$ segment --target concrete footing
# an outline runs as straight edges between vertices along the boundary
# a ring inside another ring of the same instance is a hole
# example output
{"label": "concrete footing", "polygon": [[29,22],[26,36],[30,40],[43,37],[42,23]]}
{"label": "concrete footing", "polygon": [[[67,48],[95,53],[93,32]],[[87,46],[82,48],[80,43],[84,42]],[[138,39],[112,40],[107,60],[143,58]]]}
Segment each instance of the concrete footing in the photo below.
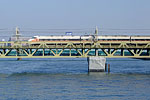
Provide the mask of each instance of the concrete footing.
{"label": "concrete footing", "polygon": [[106,58],[104,57],[88,57],[88,71],[91,72],[104,72],[105,70],[105,68],[106,64],[105,66],[106,60]]}

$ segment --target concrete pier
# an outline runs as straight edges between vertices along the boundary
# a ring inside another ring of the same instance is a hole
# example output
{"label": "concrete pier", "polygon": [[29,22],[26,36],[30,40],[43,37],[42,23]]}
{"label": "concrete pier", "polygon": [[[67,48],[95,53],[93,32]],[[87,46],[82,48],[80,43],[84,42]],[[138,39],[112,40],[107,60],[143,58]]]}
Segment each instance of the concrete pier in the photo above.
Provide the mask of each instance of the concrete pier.
{"label": "concrete pier", "polygon": [[106,59],[105,57],[99,57],[95,56],[97,57],[88,57],[88,71],[91,72],[104,72],[105,71],[105,67]]}

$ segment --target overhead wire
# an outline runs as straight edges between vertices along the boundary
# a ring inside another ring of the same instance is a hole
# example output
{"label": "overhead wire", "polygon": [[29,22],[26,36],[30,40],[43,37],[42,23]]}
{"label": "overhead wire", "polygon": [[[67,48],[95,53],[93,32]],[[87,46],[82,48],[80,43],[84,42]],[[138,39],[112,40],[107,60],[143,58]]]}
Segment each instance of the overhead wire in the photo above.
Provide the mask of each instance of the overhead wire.
{"label": "overhead wire", "polygon": [[[50,28],[45,29],[35,28],[22,28],[24,29],[20,29],[20,33],[27,35],[29,34],[30,35],[32,34],[30,33],[35,34],[42,34],[40,35],[47,34],[55,34],[53,35],[58,34],[64,34],[66,32],[72,32],[74,35],[74,33],[77,34],[93,34],[95,30],[95,28],[79,28],[75,29],[74,27],[74,29],[72,28],[68,29],[70,28],[66,29],[68,28],[60,28],[56,29],[54,28],[48,29]],[[146,33],[146,34],[150,33],[150,29],[147,28],[143,29],[139,29],[123,28],[99,28],[99,31],[98,31],[101,35],[101,33],[106,34],[104,33],[108,34],[107,33],[111,34],[112,33],[117,33],[115,34],[120,33],[120,34],[123,33],[127,33],[125,34],[131,33],[135,33],[142,34]],[[7,33],[8,35],[13,34],[15,34],[15,29],[11,30],[13,29],[5,28],[1,28],[0,31],[0,35],[3,34]]]}

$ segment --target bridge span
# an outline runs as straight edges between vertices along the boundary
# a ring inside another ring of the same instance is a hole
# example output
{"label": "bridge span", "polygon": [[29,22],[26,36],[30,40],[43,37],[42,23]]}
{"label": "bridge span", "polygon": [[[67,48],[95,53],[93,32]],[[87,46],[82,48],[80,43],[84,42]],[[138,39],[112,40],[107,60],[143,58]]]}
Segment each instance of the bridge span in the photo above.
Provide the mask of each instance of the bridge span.
{"label": "bridge span", "polygon": [[[138,37],[134,37],[135,39],[124,37],[119,38],[121,39],[103,39],[99,36],[98,35],[98,29],[96,29],[95,34],[91,37],[95,37],[91,39],[81,39],[86,37],[79,37],[79,39],[77,39],[73,40],[73,38],[69,40],[70,36],[67,40],[59,41],[61,40],[51,40],[39,41],[39,38],[38,41],[19,41],[19,32],[20,31],[16,30],[16,41],[6,41],[0,42],[0,58],[20,58],[18,59],[25,58],[68,58],[72,57],[79,58],[88,58],[89,68],[92,71],[103,71],[105,70],[105,66],[106,58],[150,58],[150,38],[144,37],[140,37],[140,40]],[[107,38],[109,37],[108,35]]]}
{"label": "bridge span", "polygon": [[53,58],[60,57],[58,58],[71,57],[86,57],[97,56],[109,58],[150,58],[150,41],[97,41],[95,42],[85,41],[44,41],[36,42],[20,41],[11,41],[7,42],[0,42],[0,58]]}

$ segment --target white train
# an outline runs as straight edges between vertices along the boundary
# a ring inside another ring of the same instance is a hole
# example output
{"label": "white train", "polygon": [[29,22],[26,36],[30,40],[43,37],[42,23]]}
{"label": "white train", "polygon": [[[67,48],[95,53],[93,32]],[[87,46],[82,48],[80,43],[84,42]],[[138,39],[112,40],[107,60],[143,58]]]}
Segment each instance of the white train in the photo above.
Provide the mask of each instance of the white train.
{"label": "white train", "polygon": [[30,41],[34,42],[41,41],[94,41],[96,39],[99,41],[150,41],[150,36],[129,36],[125,35],[119,36],[115,35],[117,36],[99,36],[95,37],[94,35],[88,35],[80,36],[76,36],[70,35],[72,36],[36,36],[32,37],[32,39],[27,40]]}

